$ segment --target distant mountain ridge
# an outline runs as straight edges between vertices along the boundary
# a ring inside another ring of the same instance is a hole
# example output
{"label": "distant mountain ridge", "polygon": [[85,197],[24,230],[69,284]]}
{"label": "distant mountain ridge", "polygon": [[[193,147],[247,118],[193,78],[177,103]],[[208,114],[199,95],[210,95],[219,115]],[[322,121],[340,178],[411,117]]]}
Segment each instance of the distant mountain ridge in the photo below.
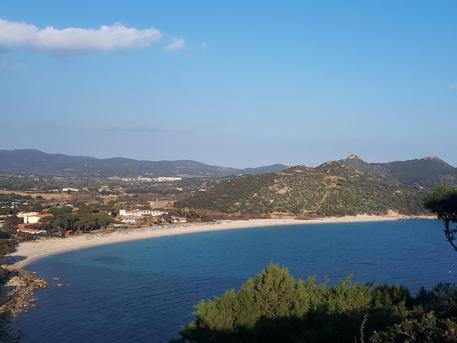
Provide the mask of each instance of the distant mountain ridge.
{"label": "distant mountain ridge", "polygon": [[177,202],[176,206],[231,213],[258,215],[269,214],[286,214],[308,216],[349,215],[362,214],[383,214],[393,211],[405,214],[417,214],[425,212],[421,202],[427,191],[441,184],[457,186],[457,169],[436,158],[425,158],[401,162],[381,163],[367,163],[354,154],[343,160],[326,162],[315,168],[297,166],[278,172],[259,175],[246,175],[215,180],[209,184],[203,194],[191,194]]}
{"label": "distant mountain ridge", "polygon": [[457,169],[437,157],[425,157],[425,158],[402,161],[398,161],[381,164],[374,164],[382,167],[389,171],[392,177],[400,182],[411,185],[421,186],[426,188],[435,187],[439,185],[446,185],[457,186]]}
{"label": "distant mountain ridge", "polygon": [[255,168],[241,169],[215,166],[189,160],[167,161],[143,161],[125,158],[112,158],[102,159],[91,157],[49,154],[36,150],[0,150],[0,171],[18,173],[89,177],[132,176],[148,175],[153,176],[214,177],[205,183],[204,191],[185,194],[174,204],[178,207],[184,207],[229,213],[260,215],[269,214],[288,214],[304,216],[351,215],[363,213],[380,214],[392,211],[408,214],[423,213],[422,198],[428,191],[439,185],[448,185],[457,187],[457,169],[437,157],[433,157],[385,163],[369,163],[354,155],[350,155],[345,159],[326,162],[314,168],[301,166],[290,167],[280,164]]}
{"label": "distant mountain ridge", "polygon": [[209,165],[204,163],[190,160],[162,161],[145,161],[118,157],[102,159],[93,157],[79,156],[72,156],[61,154],[51,154],[33,149],[22,149],[18,150],[0,150],[0,171],[5,172],[10,172],[34,174],[64,175],[71,176],[101,177],[122,176],[138,176],[142,175],[161,176],[184,176],[193,177],[200,176],[221,177],[230,175],[245,174],[253,174],[274,172],[286,169],[285,165],[277,164],[255,168],[251,168],[241,169]]}
{"label": "distant mountain ridge", "polygon": [[362,160],[356,155],[350,155],[345,159],[327,162],[315,168],[328,174],[335,174],[341,176],[347,173],[362,173],[380,181],[416,186],[427,188],[432,188],[441,185],[457,186],[457,168],[454,167],[437,157],[428,157],[417,159],[384,163],[369,163]]}
{"label": "distant mountain ridge", "polygon": [[[223,177],[241,175],[255,175],[281,172],[289,168],[285,165],[279,164],[244,169],[216,166],[190,160],[162,161],[147,161],[118,157],[105,159],[83,156],[71,156],[63,154],[51,154],[33,149],[21,149],[17,150],[0,150],[0,171],[4,172],[74,176],[98,177],[150,175],[155,176],[185,176],[193,177],[198,176]],[[404,161],[397,161],[385,163],[369,163],[361,159],[356,155],[350,155],[345,159],[326,162],[314,168],[305,168],[325,174],[345,177],[363,175],[373,181],[391,184],[399,184],[429,189],[443,184],[457,187],[457,169],[437,157],[429,157]]]}

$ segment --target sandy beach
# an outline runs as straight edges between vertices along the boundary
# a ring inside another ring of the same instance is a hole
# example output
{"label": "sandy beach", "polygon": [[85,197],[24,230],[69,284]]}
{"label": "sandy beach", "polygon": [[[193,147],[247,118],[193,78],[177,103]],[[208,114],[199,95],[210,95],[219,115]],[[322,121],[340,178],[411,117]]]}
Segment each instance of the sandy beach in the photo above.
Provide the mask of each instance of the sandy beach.
{"label": "sandy beach", "polygon": [[8,268],[15,269],[23,268],[35,260],[48,256],[70,251],[78,250],[103,245],[120,243],[129,241],[186,234],[260,227],[313,224],[338,223],[348,223],[401,220],[414,219],[435,219],[432,217],[410,217],[396,214],[394,215],[380,216],[360,215],[356,216],[332,217],[305,220],[293,219],[263,219],[241,220],[228,220],[211,223],[192,223],[146,228],[132,229],[103,233],[89,234],[67,238],[45,238],[34,241],[29,241],[20,243],[16,252],[8,255],[8,260],[17,262],[9,264]]}

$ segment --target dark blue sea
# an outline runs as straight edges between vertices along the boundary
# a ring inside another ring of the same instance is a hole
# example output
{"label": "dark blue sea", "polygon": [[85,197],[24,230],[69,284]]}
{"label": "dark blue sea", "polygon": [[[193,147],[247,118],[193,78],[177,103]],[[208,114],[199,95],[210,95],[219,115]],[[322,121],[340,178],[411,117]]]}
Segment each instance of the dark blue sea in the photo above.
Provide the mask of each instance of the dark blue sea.
{"label": "dark blue sea", "polygon": [[[440,221],[400,221],[391,222],[310,225],[261,228],[193,234],[130,242],[94,248],[52,256],[33,263],[28,269],[35,271],[49,282],[49,289],[39,290],[37,306],[19,317],[14,327],[23,333],[23,342],[95,342],[99,343],[128,342],[165,342],[178,335],[179,328],[191,320],[194,305],[202,298],[209,298],[220,295],[229,288],[238,288],[248,277],[252,277],[271,261],[287,267],[295,277],[317,276],[320,280],[327,275],[333,283],[353,272],[355,281],[407,285],[414,293],[422,286],[429,288],[438,282],[457,282],[457,255],[444,240]],[[57,287],[57,282],[61,282],[65,287]],[[53,281],[56,276],[60,281]]]}

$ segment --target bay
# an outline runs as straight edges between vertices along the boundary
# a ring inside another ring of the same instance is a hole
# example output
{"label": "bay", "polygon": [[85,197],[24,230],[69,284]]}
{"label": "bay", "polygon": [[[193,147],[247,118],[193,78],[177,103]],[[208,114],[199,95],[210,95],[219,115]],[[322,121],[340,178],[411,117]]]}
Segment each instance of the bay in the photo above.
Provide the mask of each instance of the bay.
{"label": "bay", "polygon": [[457,255],[444,240],[441,223],[437,221],[397,221],[363,223],[300,225],[202,233],[151,239],[98,247],[47,257],[33,263],[28,267],[49,282],[49,288],[37,292],[38,305],[19,317],[13,326],[23,334],[22,342],[111,342],[166,342],[178,336],[180,327],[192,319],[193,306],[201,299],[221,295],[230,288],[237,288],[249,277],[253,277],[271,261],[287,267],[295,277],[317,276],[320,281],[326,276],[334,283],[352,273],[355,282],[394,283],[408,286],[414,294],[422,286],[429,288],[439,282],[455,282],[457,273]]}

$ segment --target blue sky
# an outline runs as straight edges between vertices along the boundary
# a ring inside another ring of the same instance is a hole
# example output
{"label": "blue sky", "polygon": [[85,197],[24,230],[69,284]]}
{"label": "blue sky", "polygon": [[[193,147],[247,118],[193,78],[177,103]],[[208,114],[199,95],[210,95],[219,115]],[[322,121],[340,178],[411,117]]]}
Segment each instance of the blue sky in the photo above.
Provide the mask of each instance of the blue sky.
{"label": "blue sky", "polygon": [[[220,1],[40,1],[2,0],[0,4],[0,112],[2,123],[0,148],[37,148],[45,151],[102,157],[121,156],[153,160],[193,159],[214,164],[241,167],[275,163],[315,165],[326,160],[342,158],[352,152],[369,161],[387,161],[437,155],[457,166],[455,129],[457,125],[457,1]],[[80,28],[76,33],[67,28]]]}

